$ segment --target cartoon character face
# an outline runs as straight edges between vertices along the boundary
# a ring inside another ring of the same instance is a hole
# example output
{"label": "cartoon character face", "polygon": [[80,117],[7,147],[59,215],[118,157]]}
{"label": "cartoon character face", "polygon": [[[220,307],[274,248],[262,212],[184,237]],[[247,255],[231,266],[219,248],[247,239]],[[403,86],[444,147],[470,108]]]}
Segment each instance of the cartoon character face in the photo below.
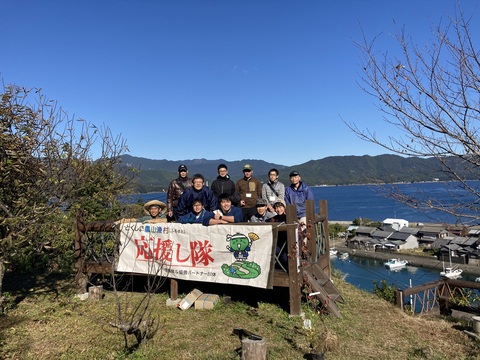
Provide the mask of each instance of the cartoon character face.
{"label": "cartoon character face", "polygon": [[250,240],[248,237],[243,234],[237,233],[236,234],[227,236],[227,241],[229,241],[229,245],[227,248],[231,251],[242,251],[249,250]]}

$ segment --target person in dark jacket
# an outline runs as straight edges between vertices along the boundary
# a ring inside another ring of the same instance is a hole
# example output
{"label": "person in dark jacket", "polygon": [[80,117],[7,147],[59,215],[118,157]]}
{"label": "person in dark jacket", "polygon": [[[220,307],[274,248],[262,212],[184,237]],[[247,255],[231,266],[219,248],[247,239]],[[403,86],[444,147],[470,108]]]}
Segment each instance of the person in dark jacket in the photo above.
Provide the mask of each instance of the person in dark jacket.
{"label": "person in dark jacket", "polygon": [[178,202],[180,198],[184,191],[192,186],[192,180],[188,178],[188,170],[185,164],[181,164],[178,168],[179,177],[171,181],[168,188],[167,195],[167,217],[169,221],[173,221],[178,218],[177,209]]}
{"label": "person in dark jacket", "polygon": [[189,212],[194,211],[192,206],[195,199],[200,199],[203,205],[206,210],[212,212],[218,208],[218,203],[216,198],[212,191],[208,187],[204,185],[204,178],[202,174],[195,174],[192,181],[193,185],[189,188],[184,191],[180,198],[178,202],[177,208],[177,212],[179,216],[185,215]]}
{"label": "person in dark jacket", "polygon": [[[275,249],[276,256],[275,267],[284,270],[286,273],[288,268],[288,264],[287,233],[284,231],[282,232],[278,231],[277,234],[276,251]],[[274,203],[274,207],[276,215],[266,220],[267,223],[286,223],[286,205],[284,199],[277,199]]]}
{"label": "person in dark jacket", "polygon": [[242,222],[243,218],[243,214],[240,208],[233,206],[230,197],[227,193],[224,193],[219,196],[219,209],[214,211],[214,217],[210,221],[210,225],[217,224],[235,223]]}
{"label": "person in dark jacket", "polygon": [[228,174],[228,167],[224,164],[220,164],[217,168],[218,174],[217,178],[212,183],[210,187],[218,200],[221,194],[228,194],[233,204],[237,206],[239,199],[235,192],[235,184],[230,178]]}
{"label": "person in dark jacket", "polygon": [[276,215],[266,220],[266,222],[275,222],[282,223],[286,222],[286,205],[284,200],[282,199],[277,199],[274,203],[274,207],[276,214]]}
{"label": "person in dark jacket", "polygon": [[201,224],[205,226],[209,226],[209,221],[213,218],[214,214],[206,210],[205,209],[201,199],[196,198],[193,202],[192,207],[193,210],[185,215],[179,217],[177,222],[184,224]]}

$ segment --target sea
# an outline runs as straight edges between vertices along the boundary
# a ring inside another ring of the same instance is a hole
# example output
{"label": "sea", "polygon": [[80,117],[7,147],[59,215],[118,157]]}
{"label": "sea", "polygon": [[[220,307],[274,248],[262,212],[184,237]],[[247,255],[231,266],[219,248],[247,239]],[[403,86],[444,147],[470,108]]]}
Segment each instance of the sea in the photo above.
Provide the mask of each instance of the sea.
{"label": "sea", "polygon": [[[438,211],[416,209],[400,203],[385,195],[395,187],[408,196],[429,196],[447,204],[462,201],[466,202],[474,200],[472,196],[466,195],[458,188],[458,184],[446,182],[426,182],[420,183],[385,185],[370,185],[324,186],[312,187],[315,199],[317,213],[319,200],[328,200],[328,221],[350,221],[359,218],[381,221],[387,218],[394,218],[408,220],[411,224],[426,223],[441,223],[456,224],[468,221]],[[342,261],[336,258],[332,258],[332,266],[343,273],[346,281],[359,288],[371,292],[374,288],[374,281],[380,284],[383,279],[390,285],[394,284],[401,289],[437,280],[443,266],[440,261],[436,269],[409,266],[399,271],[392,271],[385,268],[383,261],[352,256],[347,261]],[[131,202],[144,202],[155,199],[166,202],[166,193],[159,193],[138,194],[127,200]],[[480,181],[473,181],[469,183],[472,187],[480,188]],[[475,277],[464,274],[463,278],[470,281],[474,281]],[[469,225],[473,225],[472,221],[468,220]]]}
{"label": "sea", "polygon": [[[312,187],[315,199],[316,212],[320,211],[318,205],[319,200],[328,200],[328,217],[330,221],[352,221],[359,218],[382,222],[386,218],[404,219],[412,223],[441,223],[456,224],[467,221],[469,226],[477,223],[467,219],[460,219],[448,214],[438,211],[421,209],[417,209],[398,202],[385,194],[397,189],[409,197],[428,196],[435,199],[444,204],[450,204],[459,201],[466,203],[474,200],[472,195],[467,194],[459,188],[457,183],[447,182],[426,182],[422,183],[404,183],[392,185],[358,185],[320,186]],[[144,202],[154,199],[166,202],[166,192],[137,194],[130,197],[129,202]],[[480,181],[473,181],[468,183],[475,188],[480,190]]]}

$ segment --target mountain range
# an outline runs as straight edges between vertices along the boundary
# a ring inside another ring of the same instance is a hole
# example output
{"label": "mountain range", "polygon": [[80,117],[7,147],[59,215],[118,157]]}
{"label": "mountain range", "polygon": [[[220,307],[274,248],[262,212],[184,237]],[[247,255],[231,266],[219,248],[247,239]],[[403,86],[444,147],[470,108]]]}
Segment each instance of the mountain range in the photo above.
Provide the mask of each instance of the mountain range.
{"label": "mountain range", "polygon": [[203,174],[209,185],[217,176],[217,166],[222,163],[227,165],[231,179],[235,182],[243,176],[242,169],[245,164],[251,164],[254,171],[253,176],[263,181],[267,181],[269,169],[276,168],[280,174],[279,178],[284,184],[289,184],[289,172],[295,170],[300,173],[303,181],[312,186],[321,185],[341,185],[375,183],[413,182],[439,180],[445,181],[450,179],[437,159],[432,158],[403,157],[396,155],[385,154],[376,156],[333,156],[292,166],[288,166],[259,160],[247,159],[234,161],[198,159],[178,161],[149,159],[127,155],[122,155],[122,166],[139,168],[140,172],[134,183],[134,190],[141,193],[162,191],[166,190],[170,181],[178,176],[177,168],[181,164],[186,164],[190,177],[197,173]]}

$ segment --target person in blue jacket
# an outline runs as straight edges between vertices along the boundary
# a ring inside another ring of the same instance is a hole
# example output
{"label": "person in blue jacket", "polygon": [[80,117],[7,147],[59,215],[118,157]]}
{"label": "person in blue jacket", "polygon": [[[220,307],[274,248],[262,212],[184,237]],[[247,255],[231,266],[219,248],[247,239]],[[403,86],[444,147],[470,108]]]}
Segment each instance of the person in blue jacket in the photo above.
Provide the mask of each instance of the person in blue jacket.
{"label": "person in blue jacket", "polygon": [[203,175],[199,174],[194,174],[192,181],[192,186],[184,191],[181,196],[178,202],[177,207],[177,212],[179,216],[185,215],[193,210],[193,200],[200,199],[206,211],[212,212],[218,208],[217,200],[213,192],[208,187],[204,185],[204,179]]}
{"label": "person in blue jacket", "polygon": [[219,209],[214,211],[214,217],[210,221],[210,225],[217,224],[235,223],[242,222],[243,218],[243,213],[241,209],[232,205],[231,197],[228,193],[224,193],[219,196],[218,202],[219,200]]}
{"label": "person in blue jacket", "polygon": [[192,206],[193,210],[185,215],[179,217],[177,222],[184,224],[201,224],[208,227],[210,219],[212,219],[214,215],[212,212],[205,210],[204,206],[201,200],[197,198],[193,202]]}
{"label": "person in blue jacket", "polygon": [[314,196],[312,191],[308,185],[301,181],[300,173],[296,171],[292,171],[289,175],[290,177],[291,185],[285,189],[285,200],[286,204],[295,204],[297,211],[297,217],[301,225],[305,225],[306,221],[306,200],[314,200]]}

